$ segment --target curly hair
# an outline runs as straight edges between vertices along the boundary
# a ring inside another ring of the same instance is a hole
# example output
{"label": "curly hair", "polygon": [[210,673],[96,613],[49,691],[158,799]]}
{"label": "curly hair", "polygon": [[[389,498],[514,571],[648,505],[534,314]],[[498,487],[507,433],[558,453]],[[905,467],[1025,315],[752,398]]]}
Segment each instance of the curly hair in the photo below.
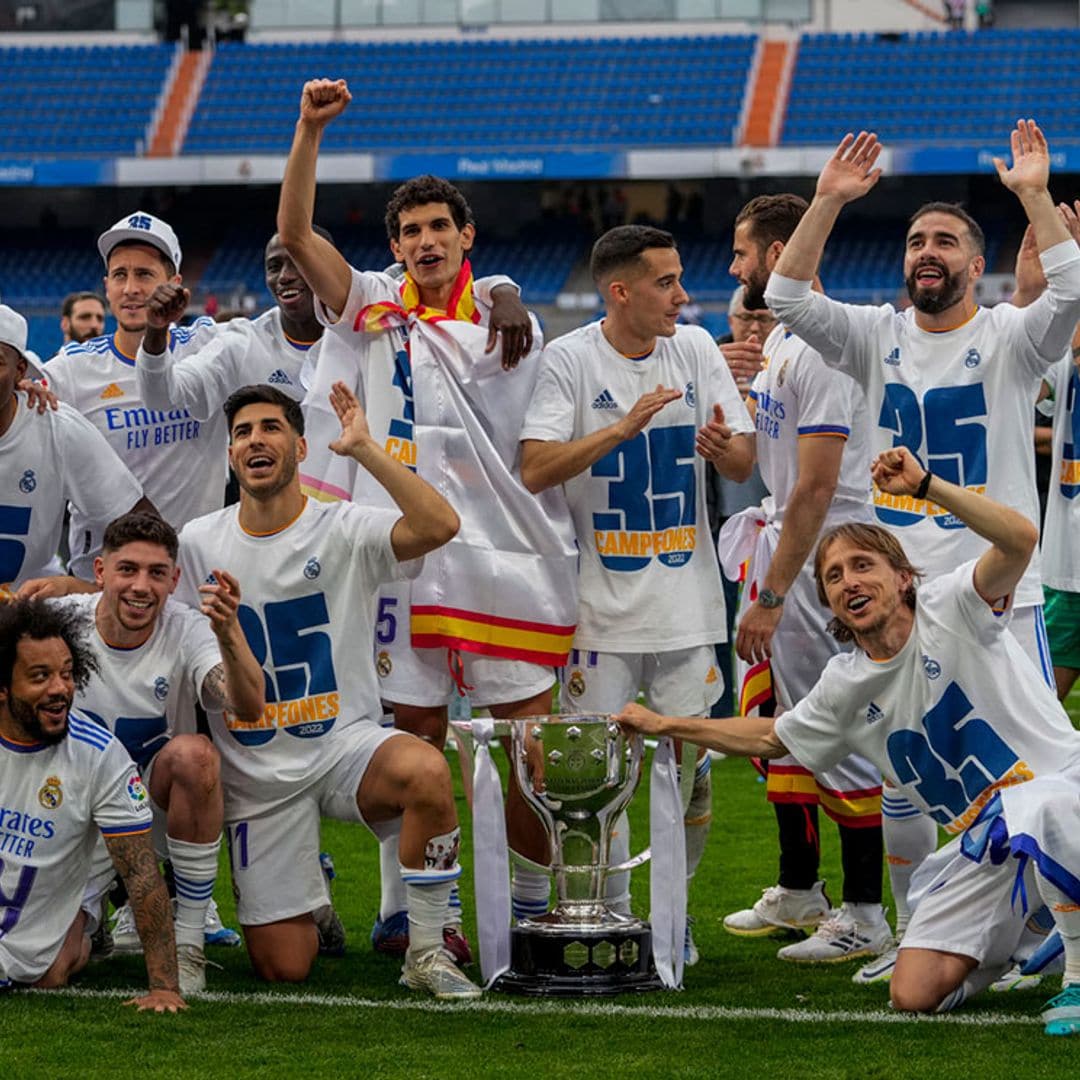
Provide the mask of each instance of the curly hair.
{"label": "curly hair", "polygon": [[51,601],[34,598],[23,598],[0,605],[0,689],[10,690],[19,642],[25,639],[40,641],[56,638],[62,639],[71,653],[73,668],[73,680],[77,690],[83,689],[92,674],[98,670],[96,659],[86,641],[90,619],[82,612]]}
{"label": "curly hair", "polygon": [[445,179],[428,174],[424,174],[406,181],[393,192],[386,208],[385,221],[388,238],[397,242],[400,235],[400,216],[402,212],[433,203],[446,203],[457,230],[462,230],[468,224],[475,225],[473,213],[463,194],[453,185]]}

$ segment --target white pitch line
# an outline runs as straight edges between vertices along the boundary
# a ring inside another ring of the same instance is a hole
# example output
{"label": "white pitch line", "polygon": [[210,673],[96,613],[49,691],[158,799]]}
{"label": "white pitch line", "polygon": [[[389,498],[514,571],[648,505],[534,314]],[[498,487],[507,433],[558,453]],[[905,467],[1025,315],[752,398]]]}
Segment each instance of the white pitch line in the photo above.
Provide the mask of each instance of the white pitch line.
{"label": "white pitch line", "polygon": [[[662,1020],[667,1019],[732,1022],[763,1020],[800,1024],[847,1023],[904,1024],[930,1023],[969,1027],[1030,1026],[1041,1023],[1039,1016],[993,1013],[954,1013],[938,1016],[929,1016],[883,1010],[826,1010],[709,1006],[628,1006],[603,1002],[578,1001],[498,1000],[490,997],[474,1002],[453,1003],[414,998],[404,999],[371,999],[346,995],[228,992],[209,991],[191,996],[193,1002],[267,1006],[340,1008],[427,1012],[542,1015],[578,1015],[630,1020]],[[16,992],[40,995],[95,999],[126,999],[146,994],[146,987],[134,987],[123,990],[99,990],[69,987],[60,990]]]}

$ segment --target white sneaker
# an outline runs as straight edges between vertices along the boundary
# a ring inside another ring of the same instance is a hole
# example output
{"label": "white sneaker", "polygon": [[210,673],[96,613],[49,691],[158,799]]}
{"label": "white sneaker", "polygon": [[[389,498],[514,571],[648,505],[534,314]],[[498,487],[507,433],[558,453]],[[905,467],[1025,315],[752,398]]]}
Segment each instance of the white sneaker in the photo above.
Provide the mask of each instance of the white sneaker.
{"label": "white sneaker", "polygon": [[994,992],[1009,992],[1026,990],[1038,987],[1043,980],[1043,973],[1024,975],[1021,971],[1021,965],[1015,965],[990,985],[989,989]]}
{"label": "white sneaker", "polygon": [[796,963],[836,963],[863,956],[878,956],[893,946],[893,932],[881,913],[880,922],[866,923],[858,921],[844,908],[833,911],[818,927],[814,934],[803,941],[781,948],[777,954],[779,959]]}
{"label": "white sneaker", "polygon": [[131,905],[126,903],[114,913],[112,932],[115,954],[141,954],[143,950],[142,942],[139,937]]}
{"label": "white sneaker", "polygon": [[735,935],[755,937],[777,934],[787,930],[798,930],[816,927],[829,914],[830,904],[824,893],[824,881],[818,881],[810,890],[793,890],[777,885],[765,889],[760,899],[750,908],[727,915],[723,923],[725,930]]}
{"label": "white sneaker", "polygon": [[865,985],[888,982],[891,978],[897,961],[898,949],[893,947],[862,966],[852,977],[853,982],[860,985]]}
{"label": "white sneaker", "polygon": [[177,955],[179,978],[179,987],[181,996],[186,997],[192,994],[206,990],[206,977],[205,970],[207,962],[203,950],[199,946],[187,944],[179,944],[177,948]]}
{"label": "white sneaker", "polygon": [[412,950],[407,953],[399,983],[412,989],[427,991],[438,1000],[461,1001],[479,999],[483,991],[459,970],[450,954],[440,944],[415,955]]}

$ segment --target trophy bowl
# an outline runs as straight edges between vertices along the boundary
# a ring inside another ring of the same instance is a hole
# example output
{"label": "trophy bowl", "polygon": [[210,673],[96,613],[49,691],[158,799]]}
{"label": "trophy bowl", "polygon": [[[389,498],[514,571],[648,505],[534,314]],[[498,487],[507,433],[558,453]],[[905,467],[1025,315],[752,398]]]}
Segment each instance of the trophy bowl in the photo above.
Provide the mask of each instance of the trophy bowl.
{"label": "trophy bowl", "polygon": [[497,981],[495,989],[534,995],[609,995],[662,988],[652,963],[651,931],[647,922],[612,910],[605,899],[608,874],[629,869],[647,859],[647,853],[615,866],[608,865],[614,823],[631,800],[640,778],[643,753],[642,736],[624,732],[608,714],[527,717],[509,721],[512,765],[522,794],[543,823],[549,842],[556,903],[551,913],[519,920],[511,934],[511,970]]}

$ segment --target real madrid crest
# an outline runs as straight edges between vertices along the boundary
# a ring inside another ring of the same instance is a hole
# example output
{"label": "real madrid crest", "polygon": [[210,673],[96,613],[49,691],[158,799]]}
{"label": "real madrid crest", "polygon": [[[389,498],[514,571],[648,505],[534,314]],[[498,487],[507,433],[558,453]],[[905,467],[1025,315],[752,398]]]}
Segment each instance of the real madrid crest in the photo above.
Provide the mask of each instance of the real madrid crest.
{"label": "real madrid crest", "polygon": [[790,359],[790,357],[785,359],[777,376],[777,389],[781,388],[784,384],[786,373]]}
{"label": "real madrid crest", "polygon": [[48,776],[36,795],[40,805],[47,810],[56,810],[61,806],[63,799],[60,777],[55,776]]}
{"label": "real madrid crest", "polygon": [[392,672],[392,662],[388,653],[384,650],[379,653],[377,657],[376,664],[377,672],[380,677],[386,677]]}
{"label": "real madrid crest", "polygon": [[570,694],[575,697],[579,697],[584,694],[586,687],[585,681],[583,673],[580,669],[574,669],[571,674],[567,684],[567,689]]}

